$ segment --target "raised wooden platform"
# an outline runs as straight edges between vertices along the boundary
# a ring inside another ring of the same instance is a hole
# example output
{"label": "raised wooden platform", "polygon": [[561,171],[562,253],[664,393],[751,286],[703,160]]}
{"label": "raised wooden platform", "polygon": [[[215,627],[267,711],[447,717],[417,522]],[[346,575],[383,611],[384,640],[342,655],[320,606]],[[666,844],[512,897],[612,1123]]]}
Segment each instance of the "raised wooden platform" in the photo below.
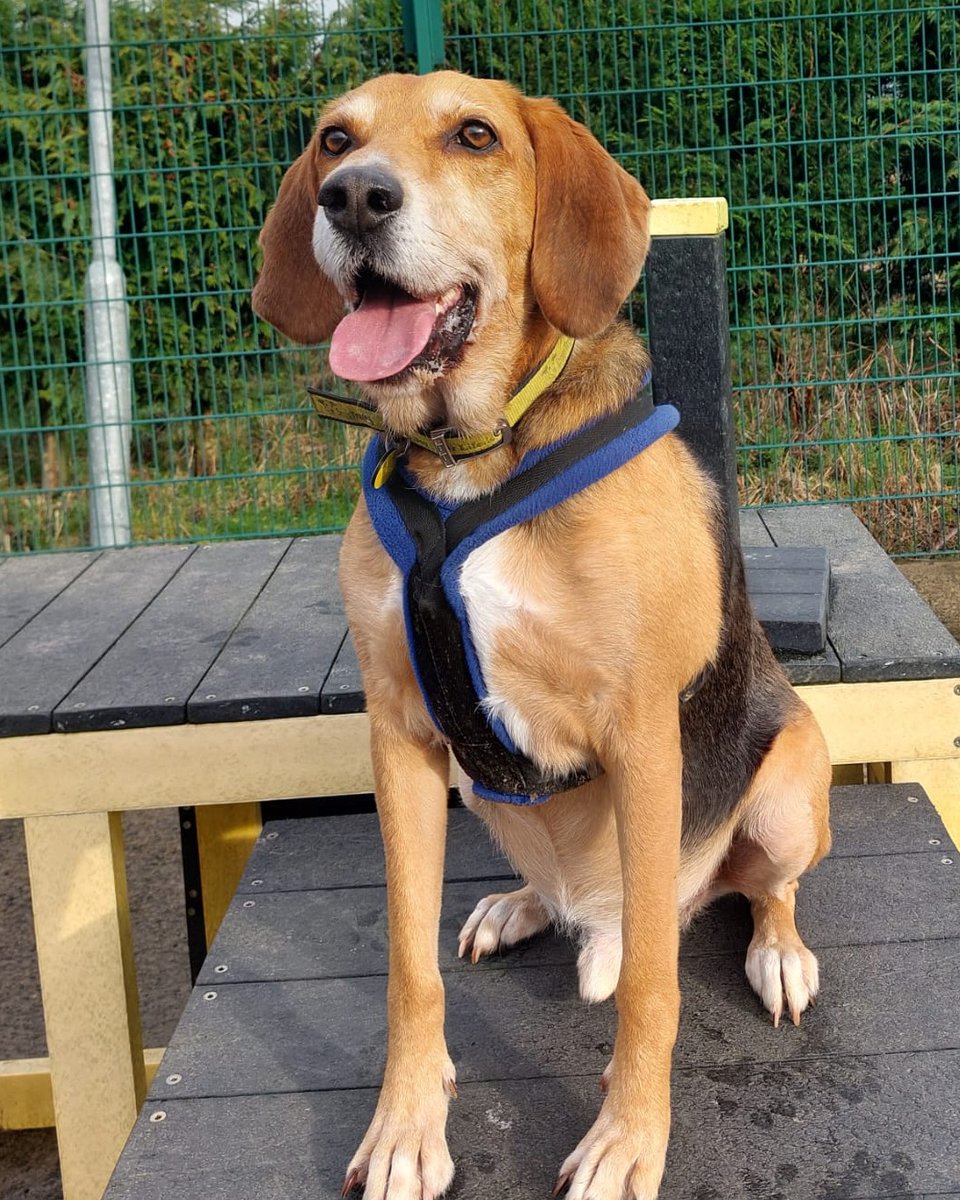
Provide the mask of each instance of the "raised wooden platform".
{"label": "raised wooden platform", "polygon": [[[694,924],[682,946],[683,1015],[675,1060],[673,1133],[663,1200],[876,1200],[960,1196],[960,860],[924,793],[915,787],[835,788],[833,816],[835,850],[801,887],[797,922],[821,961],[822,999],[797,1027],[773,1028],[742,974],[750,917],[739,899],[720,901]],[[374,815],[267,824],[106,1195],[106,1200],[333,1200],[375,1102],[383,1056],[386,931],[381,849]],[[449,1140],[457,1165],[456,1200],[531,1200],[549,1195],[559,1163],[591,1122],[601,1100],[597,1086],[614,1037],[614,1005],[584,1006],[577,996],[572,947],[560,937],[543,936],[510,954],[472,966],[456,960],[456,931],[480,895],[509,886],[510,872],[470,813],[451,812],[440,954],[447,989],[448,1037],[461,1097],[451,1105]]]}

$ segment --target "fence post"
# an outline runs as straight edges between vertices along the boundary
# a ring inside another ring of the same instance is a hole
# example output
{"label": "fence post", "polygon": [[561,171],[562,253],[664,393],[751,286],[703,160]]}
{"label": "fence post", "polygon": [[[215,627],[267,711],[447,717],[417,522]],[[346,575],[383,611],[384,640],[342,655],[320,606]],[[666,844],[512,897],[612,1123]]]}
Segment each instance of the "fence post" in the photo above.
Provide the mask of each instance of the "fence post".
{"label": "fence post", "polygon": [[406,53],[416,57],[418,72],[422,74],[430,72],[444,63],[444,36],[440,0],[403,0],[402,13]]}
{"label": "fence post", "polygon": [[96,546],[127,545],[131,539],[129,492],[131,405],[131,373],[129,347],[129,326],[125,282],[117,256],[112,134],[113,113],[110,50],[109,0],[86,0],[87,84],[91,184],[92,256],[85,282],[85,391],[89,446],[90,507],[91,543]]}

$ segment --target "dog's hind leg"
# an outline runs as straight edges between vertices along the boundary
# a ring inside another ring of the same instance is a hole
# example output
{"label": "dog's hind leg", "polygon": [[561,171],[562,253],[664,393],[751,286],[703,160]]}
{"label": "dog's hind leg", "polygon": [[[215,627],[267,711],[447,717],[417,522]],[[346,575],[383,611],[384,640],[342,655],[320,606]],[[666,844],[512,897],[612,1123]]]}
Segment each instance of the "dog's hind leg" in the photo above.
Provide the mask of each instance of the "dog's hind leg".
{"label": "dog's hind leg", "polygon": [[795,904],[799,875],[814,866],[829,850],[828,800],[830,765],[822,735],[807,709],[780,732],[762,763],[742,807],[742,815],[729,852],[718,873],[713,894],[734,890],[750,900],[754,931],[745,962],[748,980],[777,1024],[785,1008],[795,1024],[819,991],[818,961],[802,940],[795,923]]}

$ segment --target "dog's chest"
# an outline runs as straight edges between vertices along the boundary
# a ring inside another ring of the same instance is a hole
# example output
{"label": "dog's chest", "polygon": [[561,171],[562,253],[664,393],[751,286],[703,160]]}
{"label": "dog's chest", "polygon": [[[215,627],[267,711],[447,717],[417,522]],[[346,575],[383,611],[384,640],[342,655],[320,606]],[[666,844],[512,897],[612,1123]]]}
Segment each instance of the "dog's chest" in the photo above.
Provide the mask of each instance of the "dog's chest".
{"label": "dog's chest", "polygon": [[[537,641],[549,630],[552,615],[550,609],[523,579],[523,572],[516,570],[517,556],[523,549],[511,530],[490,540],[469,555],[461,569],[459,584],[467,615],[470,634],[487,689],[484,706],[490,716],[500,719],[518,748],[531,757],[538,758],[542,749],[537,733],[536,708],[529,695],[519,696],[505,676],[515,671],[508,671],[503,644],[508,634],[513,647],[537,634]],[[523,663],[515,661],[508,665],[522,670]]]}

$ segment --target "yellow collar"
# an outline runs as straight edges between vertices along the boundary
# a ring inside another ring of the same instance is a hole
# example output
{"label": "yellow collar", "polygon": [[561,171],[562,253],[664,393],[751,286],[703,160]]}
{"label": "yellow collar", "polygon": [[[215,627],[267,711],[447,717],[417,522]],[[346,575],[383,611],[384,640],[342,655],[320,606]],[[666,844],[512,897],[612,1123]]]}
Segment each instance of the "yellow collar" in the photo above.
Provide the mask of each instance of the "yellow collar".
{"label": "yellow collar", "polygon": [[[510,443],[515,426],[536,400],[559,376],[569,360],[575,340],[561,334],[552,350],[536,370],[525,380],[507,403],[495,429],[491,433],[463,435],[448,426],[414,434],[402,440],[437,454],[445,466],[452,467],[459,461],[479,456]],[[329,394],[309,385],[307,389],[318,415],[354,425],[363,426],[382,432],[388,432],[376,407],[361,400]]]}

